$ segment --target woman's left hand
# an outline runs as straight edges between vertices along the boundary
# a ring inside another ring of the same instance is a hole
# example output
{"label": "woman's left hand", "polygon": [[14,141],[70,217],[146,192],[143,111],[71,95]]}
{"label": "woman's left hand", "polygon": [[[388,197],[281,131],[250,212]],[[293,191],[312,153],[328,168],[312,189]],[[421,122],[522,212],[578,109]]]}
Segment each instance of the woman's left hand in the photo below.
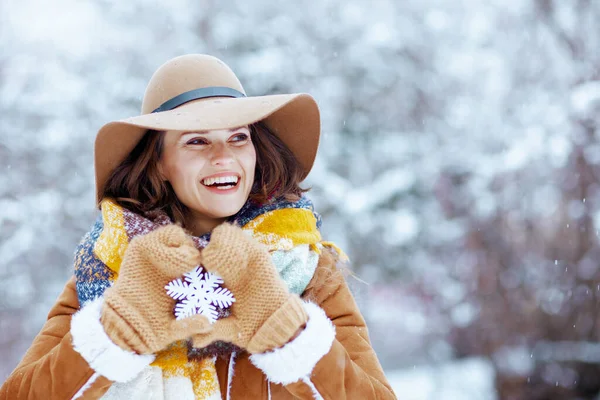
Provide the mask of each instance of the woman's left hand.
{"label": "woman's left hand", "polygon": [[241,228],[228,224],[222,224],[213,230],[210,242],[201,253],[201,261],[206,270],[220,276],[224,281],[224,285],[232,292],[236,299],[231,308],[231,315],[215,322],[210,332],[193,336],[194,347],[204,347],[215,341],[227,341],[245,349],[250,353],[261,353],[284,345],[307,323],[307,315],[298,296],[289,292],[285,283],[280,277],[271,260],[270,254],[264,246],[245,234]]}

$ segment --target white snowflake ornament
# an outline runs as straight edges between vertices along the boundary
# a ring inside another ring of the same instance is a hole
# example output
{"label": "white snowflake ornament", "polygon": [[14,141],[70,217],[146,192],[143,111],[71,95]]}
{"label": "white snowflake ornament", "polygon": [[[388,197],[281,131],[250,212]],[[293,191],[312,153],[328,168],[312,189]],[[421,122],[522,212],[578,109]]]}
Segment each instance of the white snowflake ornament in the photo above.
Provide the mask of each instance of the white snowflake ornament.
{"label": "white snowflake ornament", "polygon": [[199,265],[189,272],[184,274],[184,282],[180,279],[176,279],[168,283],[165,288],[169,296],[178,301],[175,308],[175,318],[179,320],[196,314],[200,314],[206,316],[212,324],[218,319],[218,313],[217,306],[223,309],[229,308],[235,300],[233,294],[227,289],[219,286],[223,283],[222,278],[215,274],[208,272],[203,272],[203,268]]}

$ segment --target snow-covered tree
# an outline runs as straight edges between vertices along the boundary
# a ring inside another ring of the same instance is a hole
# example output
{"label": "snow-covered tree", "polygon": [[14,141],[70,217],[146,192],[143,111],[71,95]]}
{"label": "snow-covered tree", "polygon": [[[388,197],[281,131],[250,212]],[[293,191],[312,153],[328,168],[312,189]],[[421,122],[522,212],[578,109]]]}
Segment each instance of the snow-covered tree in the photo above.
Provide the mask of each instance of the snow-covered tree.
{"label": "snow-covered tree", "polygon": [[[391,368],[478,354],[491,358],[497,367],[499,394],[527,399],[575,396],[597,363],[582,363],[574,349],[572,361],[558,360],[551,349],[582,348],[599,339],[600,272],[598,268],[600,217],[599,172],[600,66],[600,3],[593,0],[517,0],[513,1],[437,0],[338,0],[282,2],[232,0],[228,2],[179,0],[152,5],[138,0],[119,2],[108,0],[52,2],[25,0],[0,3],[0,294],[0,354],[4,359],[0,376],[8,374],[41,326],[45,315],[72,269],[72,251],[94,219],[92,148],[96,130],[105,122],[138,113],[144,88],[152,72],[167,59],[184,53],[205,52],[221,57],[237,72],[250,95],[303,91],[315,95],[323,112],[321,150],[307,185],[323,220],[323,237],[334,241],[349,254],[357,281],[351,278],[384,366]],[[509,362],[515,352],[530,358],[519,370]]]}

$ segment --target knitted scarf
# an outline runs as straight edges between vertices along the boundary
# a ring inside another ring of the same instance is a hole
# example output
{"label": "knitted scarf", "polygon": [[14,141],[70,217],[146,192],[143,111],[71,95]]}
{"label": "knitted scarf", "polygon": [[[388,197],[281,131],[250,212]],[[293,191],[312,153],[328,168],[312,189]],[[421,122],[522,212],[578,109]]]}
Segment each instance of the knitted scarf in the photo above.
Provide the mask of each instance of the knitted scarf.
{"label": "knitted scarf", "polygon": [[[262,205],[249,200],[236,215],[227,220],[252,233],[254,238],[268,247],[275,266],[291,292],[300,295],[304,291],[315,271],[322,243],[320,233],[320,216],[315,212],[311,201],[303,195],[298,201],[292,202],[281,199],[273,199]],[[146,234],[163,225],[173,223],[165,212],[153,211],[140,215],[120,206],[113,199],[104,199],[101,204],[101,213],[92,228],[83,238],[76,250],[74,261],[77,291],[80,305],[99,297],[117,279],[121,262],[130,241],[136,236]],[[163,387],[172,389],[170,394],[165,392],[165,398],[180,398],[176,382],[182,378],[191,383],[195,399],[221,399],[215,364],[216,356],[233,351],[232,345],[217,343],[206,349],[192,349],[187,341],[176,342],[157,354],[155,360],[149,368],[160,368],[165,381]],[[137,383],[113,384],[106,397],[120,398],[138,390]],[[210,242],[210,232],[200,237],[192,237],[198,250],[203,248]]]}

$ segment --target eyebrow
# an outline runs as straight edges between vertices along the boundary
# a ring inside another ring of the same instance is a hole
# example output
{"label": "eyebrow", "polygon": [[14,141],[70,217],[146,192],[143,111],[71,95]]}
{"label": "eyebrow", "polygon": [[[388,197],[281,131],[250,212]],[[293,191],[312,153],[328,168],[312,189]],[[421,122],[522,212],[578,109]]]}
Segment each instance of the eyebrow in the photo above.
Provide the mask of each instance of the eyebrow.
{"label": "eyebrow", "polygon": [[[205,134],[209,132],[210,131],[185,131],[181,133],[179,137],[180,138],[186,135],[193,134]],[[249,129],[249,127],[245,126],[239,126],[241,127],[232,128],[228,130],[231,133],[244,128]]]}

